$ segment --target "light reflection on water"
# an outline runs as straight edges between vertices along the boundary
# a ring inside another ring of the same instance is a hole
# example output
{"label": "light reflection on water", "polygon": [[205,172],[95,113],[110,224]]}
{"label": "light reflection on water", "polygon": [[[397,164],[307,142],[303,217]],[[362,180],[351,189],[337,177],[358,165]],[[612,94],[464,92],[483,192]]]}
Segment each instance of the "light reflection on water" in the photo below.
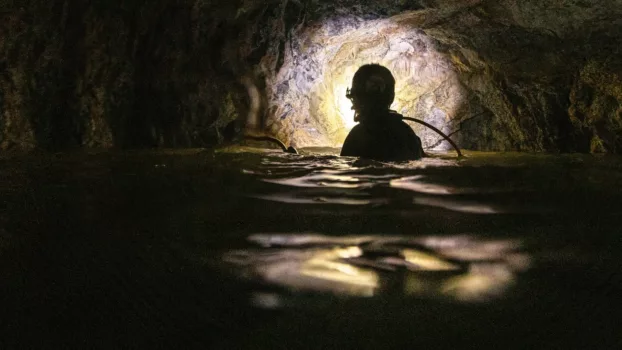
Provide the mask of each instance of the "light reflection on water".
{"label": "light reflection on water", "polygon": [[493,208],[494,207],[488,205],[471,202],[463,201],[449,200],[440,198],[426,197],[415,197],[412,201],[416,204],[428,206],[438,207],[458,212],[478,214],[490,214],[501,213],[501,210]]}
{"label": "light reflection on water", "polygon": [[457,159],[428,158],[418,161],[399,163],[385,163],[348,157],[322,156],[299,156],[295,159],[290,155],[263,158],[258,169],[245,169],[244,173],[260,178],[263,183],[279,186],[267,193],[249,193],[249,197],[270,201],[292,204],[329,204],[355,206],[377,206],[390,205],[398,199],[403,202],[404,195],[412,195],[411,205],[437,207],[459,212],[478,214],[491,214],[503,211],[490,204],[477,202],[456,196],[473,195],[496,192],[489,188],[471,188],[435,182],[432,178],[420,172],[424,169],[439,169],[458,166]]}
{"label": "light reflection on water", "polygon": [[[466,302],[485,301],[501,297],[515,282],[519,273],[530,267],[530,256],[521,249],[521,242],[509,240],[490,240],[469,236],[441,237],[407,237],[357,236],[335,237],[313,234],[259,234],[250,236],[247,240],[254,245],[246,249],[227,252],[223,257],[224,261],[235,266],[240,275],[245,276],[254,281],[282,287],[292,291],[320,292],[363,297],[370,297],[387,293],[418,297],[443,298]],[[261,307],[276,307],[280,304],[278,294],[263,294],[259,291],[254,300]]]}
{"label": "light reflection on water", "polygon": [[303,187],[324,187],[347,188],[362,188],[371,186],[371,183],[361,183],[361,179],[352,176],[342,175],[335,175],[328,173],[318,173],[299,177],[276,179],[264,179],[264,181],[288,186]]}
{"label": "light reflection on water", "polygon": [[289,194],[276,194],[272,195],[263,195],[251,196],[254,198],[278,202],[293,204],[327,204],[350,205],[358,206],[359,205],[383,204],[386,202],[379,199],[371,200],[342,197],[335,197],[334,195],[329,197],[317,196],[309,198],[299,197]]}
{"label": "light reflection on water", "polygon": [[415,192],[433,194],[454,194],[466,191],[458,189],[450,186],[446,186],[429,183],[427,183],[420,181],[425,177],[422,175],[417,175],[415,176],[403,177],[395,179],[392,179],[389,183],[390,186],[394,188],[409,190]]}
{"label": "light reflection on water", "polygon": [[[496,235],[499,226],[508,225],[513,235],[525,235],[525,240],[539,241],[541,232],[548,232],[548,226],[524,232],[515,222],[527,223],[530,218],[544,219],[542,213],[562,214],[572,207],[566,197],[585,199],[584,192],[573,190],[577,184],[593,186],[575,173],[568,177],[562,176],[571,165],[552,158],[533,156],[534,165],[521,157],[478,157],[462,160],[433,157],[414,162],[384,163],[331,155],[271,155],[245,168],[245,179],[253,185],[250,191],[241,194],[275,211],[275,217],[286,217],[280,212],[304,216],[311,213],[332,222],[312,228],[337,234],[343,229],[353,232],[400,230],[400,223],[417,228],[416,235],[443,232],[473,232]],[[252,298],[254,304],[267,308],[285,307],[287,296],[298,295],[295,291],[367,297],[386,295],[470,302],[488,301],[510,295],[522,272],[532,268],[532,256],[523,250],[520,241],[509,239],[486,239],[476,236],[434,236],[418,237],[377,235],[336,237],[304,233],[309,228],[292,226],[284,229],[292,234],[261,234],[248,237],[249,248],[225,253],[224,260],[234,266],[234,270],[256,283],[276,287],[277,292],[258,289]],[[368,229],[351,215],[369,216],[360,222],[374,224]],[[334,206],[348,206],[347,211],[334,215],[340,208]],[[334,224],[342,217],[346,219],[343,225]]]}

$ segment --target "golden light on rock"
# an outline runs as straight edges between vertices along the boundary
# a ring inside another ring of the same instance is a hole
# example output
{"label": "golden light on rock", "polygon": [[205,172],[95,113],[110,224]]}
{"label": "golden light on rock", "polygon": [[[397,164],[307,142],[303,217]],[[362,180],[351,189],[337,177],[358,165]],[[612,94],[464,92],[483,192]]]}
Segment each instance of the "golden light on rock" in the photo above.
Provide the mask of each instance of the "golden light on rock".
{"label": "golden light on rock", "polygon": [[350,100],[345,97],[347,88],[346,86],[337,85],[335,88],[334,97],[336,99],[335,103],[337,106],[337,111],[343,122],[345,129],[349,131],[357,124],[354,120],[354,112],[352,109],[352,104]]}
{"label": "golden light on rock", "polygon": [[[348,133],[356,124],[353,119],[352,103],[344,96],[358,68],[364,64],[377,63],[385,66],[391,70],[396,80],[396,98],[391,108],[406,116],[422,119],[447,133],[451,133],[455,128],[453,121],[462,105],[466,92],[457,77],[457,72],[450,58],[437,50],[437,43],[422,31],[408,24],[392,18],[362,22],[347,18],[341,18],[318,25],[298,34],[296,45],[286,51],[284,62],[269,92],[269,107],[268,126],[275,135],[297,147],[316,146],[341,147]],[[439,135],[414,122],[411,126],[421,138],[424,145],[439,144],[440,149],[450,148],[444,142],[439,143]]]}

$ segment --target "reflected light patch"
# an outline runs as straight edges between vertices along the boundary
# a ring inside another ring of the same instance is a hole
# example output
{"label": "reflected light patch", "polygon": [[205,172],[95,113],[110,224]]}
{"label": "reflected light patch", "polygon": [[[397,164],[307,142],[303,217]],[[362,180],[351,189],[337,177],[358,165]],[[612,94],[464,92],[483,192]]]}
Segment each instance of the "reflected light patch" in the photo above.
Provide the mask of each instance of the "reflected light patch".
{"label": "reflected light patch", "polygon": [[353,206],[376,205],[386,204],[386,200],[373,200],[349,198],[344,197],[326,196],[319,196],[307,197],[299,195],[295,193],[281,193],[283,194],[248,196],[252,198],[290,204],[328,204],[349,205]]}
{"label": "reflected light patch", "polygon": [[455,259],[468,260],[491,260],[503,258],[509,258],[508,253],[510,251],[520,248],[520,246],[517,242],[511,241],[491,241],[489,242],[483,243],[475,247],[472,245],[449,247],[440,248],[439,251],[444,255]]}
{"label": "reflected light patch", "polygon": [[[463,236],[413,238],[405,236],[331,236],[308,233],[304,234],[256,234],[247,238],[252,242],[265,248],[231,251],[224,256],[224,260],[243,269],[241,276],[286,288],[292,291],[312,291],[364,297],[369,297],[398,291],[410,296],[454,299],[463,302],[485,302],[502,297],[517,283],[517,273],[529,268],[530,256],[519,250],[521,244],[517,241],[489,240]],[[256,306],[264,308],[278,308],[286,306],[278,294],[257,292],[251,300]],[[469,254],[455,254],[461,249]]]}
{"label": "reflected light patch", "polygon": [[336,283],[344,285],[340,289],[346,288],[358,295],[371,296],[374,294],[374,290],[378,287],[378,274],[372,270],[359,268],[346,263],[337,262],[327,259],[316,258],[310,260],[302,266],[300,273],[302,275]]}
{"label": "reflected light patch", "polygon": [[459,270],[460,268],[458,265],[448,262],[430,254],[427,254],[423,252],[410,249],[404,249],[402,253],[406,261],[411,264],[415,265],[418,270],[437,271],[448,271]]}
{"label": "reflected light patch", "polygon": [[[258,233],[248,237],[248,240],[254,243],[264,246],[270,246],[274,245],[294,247],[305,245],[358,245],[367,243],[374,240],[374,236],[341,236],[335,237],[311,233],[289,234],[267,233]],[[352,246],[344,250],[350,254],[359,254],[361,251],[360,247]],[[341,257],[343,258],[345,253],[340,250]],[[352,255],[356,257],[360,255]]]}
{"label": "reflected light patch", "polygon": [[476,265],[472,266],[471,271],[467,274],[449,279],[442,288],[443,293],[454,297],[459,300],[468,301],[485,300],[502,294],[514,281],[515,277],[504,264],[492,264],[487,266],[480,266]]}
{"label": "reflected light patch", "polygon": [[398,179],[390,180],[390,187],[408,190],[416,192],[432,194],[439,194],[441,195],[458,193],[460,191],[449,186],[445,186],[434,184],[426,183],[418,181],[424,177],[421,175],[406,177]]}
{"label": "reflected light patch", "polygon": [[261,179],[265,182],[297,187],[324,187],[347,188],[358,188],[363,186],[357,184],[361,181],[355,177],[343,175],[334,175],[321,173],[319,174],[313,174],[291,178],[271,179]]}
{"label": "reflected light patch", "polygon": [[[262,277],[265,281],[296,289],[308,289],[327,292],[368,297],[373,296],[379,285],[379,275],[372,269],[362,268],[349,264],[343,260],[357,257],[362,254],[362,250],[356,246],[348,246],[343,248],[298,250],[288,249],[276,250],[270,253],[258,253],[239,251],[232,252],[224,258],[229,262],[240,265],[247,265],[255,268],[254,273]],[[279,301],[272,295],[261,294],[252,301],[262,307],[273,308],[279,306]]]}
{"label": "reflected light patch", "polygon": [[337,257],[345,259],[349,258],[360,257],[363,253],[363,252],[360,247],[353,246],[351,247],[346,248],[337,250]]}
{"label": "reflected light patch", "polygon": [[502,212],[487,205],[475,203],[469,203],[452,200],[448,200],[436,198],[426,197],[417,197],[419,198],[414,198],[413,203],[421,205],[439,207],[454,211],[467,213],[478,214],[494,214]]}

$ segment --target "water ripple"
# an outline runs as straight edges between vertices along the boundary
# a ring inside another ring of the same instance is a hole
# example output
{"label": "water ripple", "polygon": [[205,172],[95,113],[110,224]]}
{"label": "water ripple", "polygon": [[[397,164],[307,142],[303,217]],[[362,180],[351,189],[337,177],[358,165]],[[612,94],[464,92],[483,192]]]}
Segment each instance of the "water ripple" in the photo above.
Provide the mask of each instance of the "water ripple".
{"label": "water ripple", "polygon": [[[480,186],[462,186],[449,176],[443,176],[446,167],[459,167],[458,160],[439,157],[429,157],[419,161],[396,163],[388,163],[349,157],[340,157],[332,155],[308,155],[270,154],[261,158],[260,162],[252,168],[244,168],[242,173],[265,186],[254,186],[254,193],[245,193],[247,197],[269,201],[291,204],[330,204],[352,206],[371,206],[375,207],[387,205],[409,206],[413,208],[422,206],[439,208],[469,214],[493,214],[507,211],[507,209],[501,210],[497,204],[483,202],[482,195],[493,195],[509,191],[505,189],[489,187],[484,184]],[[411,200],[406,200],[409,195]]]}

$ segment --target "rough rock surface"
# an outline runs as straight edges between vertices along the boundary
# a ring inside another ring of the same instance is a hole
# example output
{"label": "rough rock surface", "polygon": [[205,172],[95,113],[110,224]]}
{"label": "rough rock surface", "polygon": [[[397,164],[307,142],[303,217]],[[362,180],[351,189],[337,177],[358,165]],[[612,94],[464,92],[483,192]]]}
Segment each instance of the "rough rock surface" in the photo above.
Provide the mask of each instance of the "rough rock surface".
{"label": "rough rock surface", "polygon": [[[393,106],[406,115],[421,118],[451,134],[463,148],[489,150],[619,152],[622,146],[622,61],[618,52],[622,40],[622,0],[357,0],[332,1],[324,0],[211,1],[207,0],[129,0],[116,2],[69,0],[28,1],[0,0],[0,149],[63,149],[73,147],[167,147],[210,146],[225,140],[225,127],[231,122],[273,135],[295,145],[338,145],[346,134],[350,116],[341,98],[356,65],[372,61],[387,64],[398,78],[398,102]],[[447,148],[433,133],[414,125],[427,147]]]}
{"label": "rough rock surface", "polygon": [[[407,116],[416,116],[443,128],[449,126],[448,120],[458,120],[456,115],[466,94],[449,59],[435,49],[436,43],[417,28],[401,26],[390,18],[360,22],[355,19],[342,19],[338,22],[325,21],[319,28],[313,28],[296,37],[286,54],[283,65],[267,90],[270,103],[268,126],[280,138],[291,140],[297,147],[329,145],[340,147],[354,123],[351,105],[345,96],[356,69],[365,63],[379,63],[391,69],[396,79],[396,98],[393,108]],[[419,124],[413,124],[416,131],[432,144],[439,136],[431,133]],[[348,28],[340,33],[336,23]]]}
{"label": "rough rock surface", "polygon": [[238,117],[232,114],[230,105],[245,95],[230,70],[223,69],[218,49],[223,39],[210,20],[221,13],[201,1],[84,1],[80,0],[22,1],[0,0],[0,149],[23,148],[63,149],[75,147],[120,147],[185,146],[217,143],[221,137],[215,124]]}

